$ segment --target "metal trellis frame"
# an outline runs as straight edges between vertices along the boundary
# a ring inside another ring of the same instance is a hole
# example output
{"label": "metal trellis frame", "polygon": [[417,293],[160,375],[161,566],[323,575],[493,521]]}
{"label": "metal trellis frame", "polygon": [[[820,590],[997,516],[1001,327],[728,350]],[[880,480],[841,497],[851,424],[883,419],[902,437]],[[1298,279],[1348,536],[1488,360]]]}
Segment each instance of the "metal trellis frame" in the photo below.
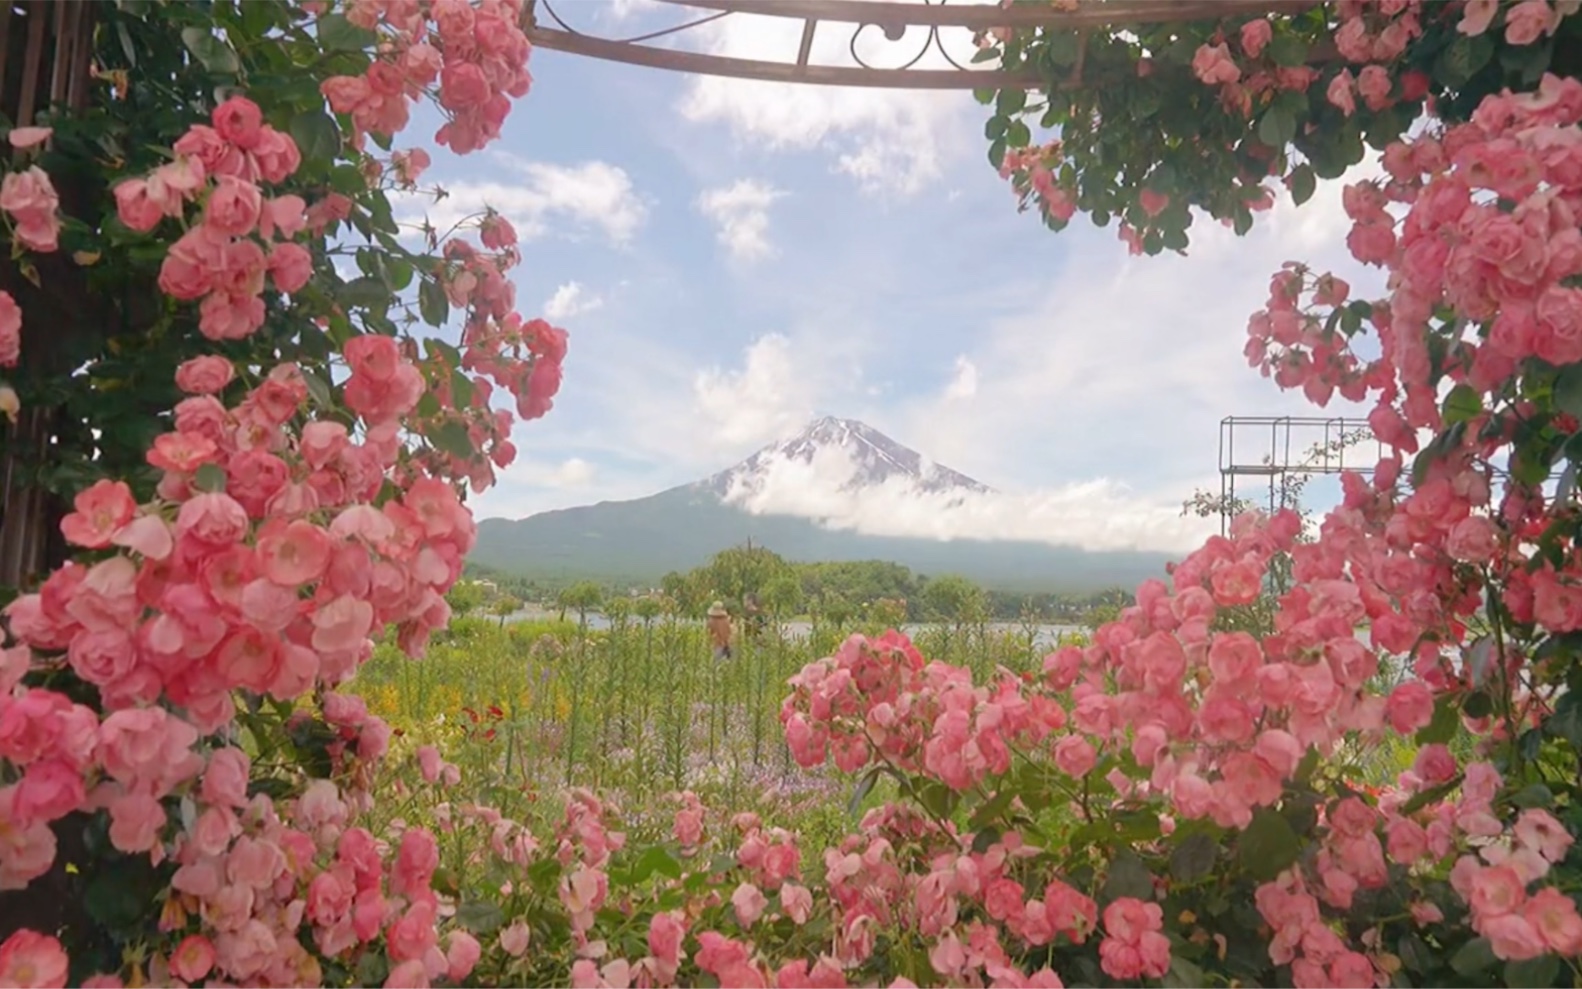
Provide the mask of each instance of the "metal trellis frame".
{"label": "metal trellis frame", "polygon": [[[1000,29],[1060,28],[1082,30],[1129,24],[1164,23],[1232,17],[1271,12],[1297,12],[1317,5],[1316,0],[1086,0],[1005,7],[984,3],[949,5],[949,0],[892,3],[885,0],[660,0],[668,5],[707,12],[665,28],[626,38],[605,38],[574,27],[564,19],[551,0],[528,0],[524,28],[529,40],[538,47],[610,61],[695,74],[803,84],[929,90],[1003,89],[1018,86],[1036,89],[1048,83],[1044,75],[1032,69],[1001,69],[971,64],[971,55],[955,56],[945,46],[941,31],[951,29],[975,34]],[[801,39],[793,61],[766,61],[711,54],[673,46],[673,40],[695,29],[734,15],[778,17],[802,21]],[[875,66],[857,52],[857,42],[873,27],[891,44],[916,42],[911,28],[921,29],[922,45],[890,67]],[[814,38],[821,27],[841,29],[851,29],[846,47],[856,65],[822,65],[811,62]],[[930,51],[936,52],[950,68],[915,68]],[[1080,59],[1072,83],[1080,84]]]}
{"label": "metal trellis frame", "polygon": [[[1267,481],[1267,507],[1271,513],[1284,506],[1288,482],[1293,476],[1338,474],[1349,471],[1369,476],[1385,452],[1365,419],[1342,417],[1260,416],[1232,416],[1220,421],[1219,454],[1221,521],[1222,534],[1227,528],[1237,500],[1238,478],[1259,477]],[[1365,445],[1363,450],[1347,450],[1359,444]]]}

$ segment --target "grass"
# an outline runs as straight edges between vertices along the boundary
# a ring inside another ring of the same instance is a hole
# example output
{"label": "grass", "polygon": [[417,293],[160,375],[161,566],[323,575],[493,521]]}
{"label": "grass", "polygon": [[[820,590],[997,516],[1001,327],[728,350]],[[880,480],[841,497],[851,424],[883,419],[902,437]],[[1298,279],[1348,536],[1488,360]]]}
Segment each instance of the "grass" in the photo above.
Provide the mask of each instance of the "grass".
{"label": "grass", "polygon": [[[881,789],[868,794],[858,807],[847,807],[848,784],[831,771],[803,771],[790,759],[778,720],[787,680],[809,662],[830,654],[851,629],[816,626],[804,637],[771,628],[756,640],[741,637],[730,661],[714,661],[701,624],[673,618],[622,622],[600,631],[567,620],[500,624],[494,620],[462,618],[433,643],[423,661],[410,661],[390,645],[381,645],[350,687],[398,731],[400,745],[436,744],[463,769],[471,793],[512,813],[528,816],[568,786],[590,786],[622,808],[630,826],[669,827],[665,794],[688,788],[716,806],[756,811],[813,832],[844,833],[853,815],[886,796]],[[968,666],[981,683],[1000,665],[1019,672],[1037,668],[1047,650],[1032,628],[1007,632],[977,626],[921,628],[914,639],[924,655]]]}

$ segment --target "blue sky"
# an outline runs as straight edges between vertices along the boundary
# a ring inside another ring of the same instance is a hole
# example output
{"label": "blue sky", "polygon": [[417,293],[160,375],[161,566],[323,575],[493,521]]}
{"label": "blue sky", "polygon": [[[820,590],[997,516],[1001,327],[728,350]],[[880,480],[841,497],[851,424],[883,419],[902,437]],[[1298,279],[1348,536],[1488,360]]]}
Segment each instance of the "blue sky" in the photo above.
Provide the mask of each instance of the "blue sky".
{"label": "blue sky", "polygon": [[[475,504],[479,515],[517,517],[552,508],[646,495],[717,471],[823,413],[862,419],[922,453],[1007,492],[999,505],[980,507],[994,533],[1083,543],[1099,519],[1111,542],[1184,549],[1201,530],[1174,518],[1194,487],[1218,487],[1215,444],[1223,415],[1311,413],[1299,395],[1285,395],[1244,364],[1245,318],[1263,302],[1269,277],[1285,259],[1308,259],[1351,277],[1337,250],[1347,228],[1334,185],[1298,211],[1283,202],[1245,239],[1200,220],[1190,257],[1130,258],[1113,233],[1081,219],[1058,236],[1016,210],[1014,197],[984,158],[983,109],[968,94],[837,90],[694,77],[537,50],[532,93],[515,107],[501,142],[465,159],[439,151],[428,177],[451,193],[430,215],[494,205],[523,232],[522,263],[515,274],[520,312],[548,316],[572,334],[563,390],[548,418],[517,427],[521,459]],[[801,22],[733,15],[678,44],[743,57],[785,58],[794,51]],[[678,21],[687,11],[642,1],[565,0],[556,8],[578,29],[620,37]],[[850,33],[823,26],[814,57],[838,62]]]}

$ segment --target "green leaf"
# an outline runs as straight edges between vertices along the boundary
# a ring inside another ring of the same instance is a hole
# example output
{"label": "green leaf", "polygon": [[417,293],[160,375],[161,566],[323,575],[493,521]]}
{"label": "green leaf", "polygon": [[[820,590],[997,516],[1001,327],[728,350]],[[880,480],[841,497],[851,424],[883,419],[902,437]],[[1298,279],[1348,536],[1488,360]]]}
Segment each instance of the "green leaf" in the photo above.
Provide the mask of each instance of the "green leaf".
{"label": "green leaf", "polygon": [[1209,874],[1218,856],[1218,844],[1209,834],[1198,832],[1187,837],[1172,853],[1169,860],[1170,874],[1181,883],[1191,883]]}
{"label": "green leaf", "polygon": [[184,45],[207,71],[218,74],[233,75],[240,71],[240,62],[235,51],[209,28],[200,26],[193,26],[181,30],[181,37]]}
{"label": "green leaf", "polygon": [[365,951],[358,961],[356,968],[356,985],[365,986],[383,985],[388,977],[388,964],[383,953],[379,951]]}
{"label": "green leaf", "polygon": [[115,856],[106,862],[97,863],[82,896],[84,909],[98,926],[127,940],[157,911],[153,900],[160,875],[145,856]]}
{"label": "green leaf", "polygon": [[853,817],[857,815],[862,804],[875,785],[879,772],[878,767],[874,767],[860,778],[854,788],[847,805],[847,813]]}
{"label": "green leaf", "polygon": [[423,281],[419,291],[419,310],[424,321],[437,328],[443,326],[448,318],[449,312],[448,298],[442,286],[436,280],[428,279]]}
{"label": "green leaf", "polygon": [[1443,408],[1443,417],[1446,424],[1467,421],[1479,415],[1483,410],[1481,398],[1475,389],[1467,384],[1463,383],[1455,386],[1446,397]]}
{"label": "green leaf", "polygon": [[455,420],[448,420],[428,437],[437,449],[461,459],[467,459],[473,456],[475,452],[465,424]]}
{"label": "green leaf", "polygon": [[1427,944],[1417,934],[1409,934],[1402,937],[1397,944],[1397,953],[1407,970],[1418,973],[1425,973],[1436,967],[1436,958]]}
{"label": "green leaf", "polygon": [[973,90],[974,99],[979,103],[983,105],[988,105],[994,101],[996,97],[996,91],[991,88],[979,88]]}
{"label": "green leaf", "polygon": [[[1498,960],[1487,938],[1479,937],[1467,942],[1453,954],[1450,960],[1451,967],[1456,973],[1465,977],[1472,978],[1490,970]],[[1514,983],[1518,985],[1526,985],[1529,983]]]}
{"label": "green leaf", "polygon": [[1487,717],[1493,710],[1493,701],[1486,692],[1479,690],[1469,694],[1464,701],[1462,710],[1467,717],[1477,719]]}
{"label": "green leaf", "polygon": [[1459,774],[1450,780],[1420,792],[1401,805],[1400,812],[1403,816],[1414,813],[1424,807],[1438,802],[1459,786],[1463,778]]}
{"label": "green leaf", "polygon": [[346,306],[379,309],[385,308],[394,297],[382,279],[371,276],[363,276],[341,286],[336,293],[338,299]]}
{"label": "green leaf", "polygon": [[464,372],[458,369],[452,372],[450,384],[453,402],[453,406],[457,408],[466,408],[471,406],[475,390],[473,380]]}
{"label": "green leaf", "polygon": [[1265,112],[1259,122],[1257,133],[1260,141],[1273,148],[1282,148],[1294,138],[1297,126],[1295,118],[1282,106],[1276,104],[1270,106]]}
{"label": "green leaf", "polygon": [[1004,160],[1006,148],[1006,142],[1002,139],[993,141],[988,149],[987,156],[990,163],[996,169],[1000,168]]}
{"label": "green leaf", "polygon": [[1415,739],[1417,745],[1438,744],[1447,743],[1455,734],[1460,724],[1460,716],[1454,698],[1449,695],[1442,695],[1436,702],[1433,716],[1429,724],[1417,732]]}
{"label": "green leaf", "polygon": [[1160,983],[1166,989],[1197,989],[1208,984],[1200,967],[1179,955],[1173,955],[1169,969]]}
{"label": "green leaf", "polygon": [[1301,850],[1300,839],[1288,821],[1271,808],[1262,808],[1255,813],[1252,821],[1237,842],[1239,861],[1243,869],[1255,878],[1269,881],[1296,860]]}
{"label": "green leaf", "polygon": [[199,490],[211,493],[222,492],[226,489],[227,479],[225,470],[216,463],[205,463],[200,465],[195,473],[193,483]]}
{"label": "green leaf", "polygon": [[1532,987],[1539,989],[1553,985],[1560,968],[1560,960],[1558,955],[1550,952],[1533,959],[1508,962],[1504,969],[1504,982],[1506,986],[1521,987]]}
{"label": "green leaf", "polygon": [[974,854],[982,855],[987,853],[989,849],[1002,839],[1002,832],[996,828],[987,828],[975,833],[972,849]]}
{"label": "green leaf", "polygon": [[331,385],[318,370],[306,367],[303,371],[304,380],[311,399],[322,409],[331,409],[335,406]]}
{"label": "green leaf", "polygon": [[[1532,808],[1548,808],[1554,806],[1554,795],[1548,787],[1540,783],[1535,783],[1529,785],[1511,796],[1510,801],[1516,807],[1525,809]],[[1526,985],[1532,983],[1512,983]]]}
{"label": "green leaf", "polygon": [[1005,134],[1005,140],[1008,146],[1019,148],[1028,146],[1031,142],[1031,136],[1029,126],[1023,121],[1019,119],[1012,121]]}
{"label": "green leaf", "polygon": [[657,873],[672,879],[679,879],[681,875],[681,865],[669,851],[658,845],[646,850],[632,867],[631,879],[632,883],[644,883]]}
{"label": "green leaf", "polygon": [[463,928],[471,933],[479,935],[489,935],[504,925],[505,916],[499,905],[487,900],[470,900],[465,902],[456,909],[455,920]]}
{"label": "green leaf", "polygon": [[1281,34],[1272,38],[1264,49],[1265,53],[1279,66],[1288,67],[1300,66],[1306,62],[1308,55],[1307,45],[1299,38],[1293,35]]}
{"label": "green leaf", "polygon": [[1434,74],[1447,88],[1458,89],[1472,79],[1488,62],[1495,50],[1495,43],[1489,35],[1485,34],[1473,37],[1459,34],[1440,54],[1434,64]]}
{"label": "green leaf", "polygon": [[1544,730],[1553,737],[1563,739],[1575,747],[1582,748],[1582,696],[1575,691],[1569,691],[1557,700],[1554,713],[1544,721]]}
{"label": "green leaf", "polygon": [[343,14],[334,13],[319,17],[315,30],[322,48],[328,51],[363,51],[373,47],[378,38],[373,32],[350,23]]}
{"label": "green leaf", "polygon": [[1002,138],[1005,134],[1010,122],[1009,118],[997,113],[986,121],[984,130],[985,138],[991,141]]}
{"label": "green leaf", "polygon": [[297,115],[290,124],[290,132],[298,147],[304,160],[331,162],[335,159],[343,144],[337,122],[323,109]]}
{"label": "green leaf", "polygon": [[1025,89],[1018,87],[1011,87],[1000,91],[996,100],[996,107],[997,115],[1009,117],[1018,113],[1026,106],[1027,94]]}
{"label": "green leaf", "polygon": [[1128,850],[1121,850],[1111,862],[1105,882],[1100,894],[1100,901],[1106,903],[1122,897],[1128,897],[1149,901],[1153,899],[1154,891],[1152,876],[1139,857]]}
{"label": "green leaf", "polygon": [[1582,363],[1567,365],[1560,368],[1553,385],[1552,399],[1555,409],[1582,418]]}
{"label": "green leaf", "polygon": [[1304,164],[1292,169],[1289,178],[1289,188],[1294,204],[1299,206],[1310,200],[1316,190],[1316,174],[1310,165]]}

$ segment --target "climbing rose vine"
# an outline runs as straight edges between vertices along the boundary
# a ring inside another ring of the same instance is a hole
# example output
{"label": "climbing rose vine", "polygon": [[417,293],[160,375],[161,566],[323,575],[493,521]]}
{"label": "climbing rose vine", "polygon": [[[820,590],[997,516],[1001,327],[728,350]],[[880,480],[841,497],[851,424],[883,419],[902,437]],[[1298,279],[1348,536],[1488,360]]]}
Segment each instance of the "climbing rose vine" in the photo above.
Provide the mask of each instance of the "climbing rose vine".
{"label": "climbing rose vine", "polygon": [[[1166,248],[1197,206],[1234,222],[1269,194],[1255,179],[1282,172],[1286,142],[1324,133],[1325,121],[1433,104],[1450,108],[1413,131],[1379,125],[1383,177],[1347,186],[1348,249],[1387,274],[1385,297],[1363,301],[1339,275],[1287,264],[1249,324],[1249,362],[1314,402],[1373,401],[1369,424],[1390,452],[1369,477],[1344,476],[1344,501],[1309,532],[1293,513],[1244,517],[1139,591],[1121,617],[1023,677],[1001,670],[986,681],[924,657],[902,636],[855,637],[793,678],[781,715],[791,755],[897,793],[831,847],[680,792],[668,832],[627,831],[620,808],[576,790],[543,822],[506,817],[435,748],[408,748],[344,686],[384,634],[415,657],[450,618],[444,597],[476,535],[462,498],[513,461],[512,422],[546,414],[560,383],[566,333],[513,311],[513,228],[492,212],[407,249],[389,194],[415,194],[429,154],[392,148],[419,97],[434,95],[443,121],[435,140],[460,153],[487,146],[530,81],[515,2],[351,2],[107,8],[99,116],[10,129],[17,158],[0,191],[21,282],[0,296],[0,365],[16,368],[8,416],[81,392],[93,439],[64,436],[50,484],[73,495],[58,527],[71,557],[9,603],[0,669],[0,889],[78,891],[86,914],[42,929],[11,923],[0,946],[0,984],[767,986],[1128,984],[1349,986],[1572,983],[1581,957],[1582,596],[1575,462],[1582,460],[1582,83],[1522,54],[1575,29],[1565,4],[1338,4],[1310,16],[1184,26],[1177,38],[1197,87],[1174,90],[1225,107],[1190,145],[1146,139],[1113,181],[1138,197],[1129,240]],[[66,252],[96,285],[117,286],[142,333],[91,339],[67,363],[51,362],[36,314],[48,299],[21,287]],[[1075,181],[1082,127],[1068,126],[1060,147],[1008,165],[1053,214],[1111,209]],[[1289,39],[1327,40],[1360,71],[1307,68]],[[1410,53],[1431,40],[1462,83],[1416,80]],[[65,185],[108,146],[135,156],[110,179]],[[1328,107],[1295,139],[1296,95],[1321,83]],[[1498,86],[1458,61],[1502,37]],[[144,88],[183,93],[189,119],[148,113]],[[138,405],[94,404],[102,381],[138,384]],[[418,339],[416,325],[447,326],[455,310],[460,333]],[[1154,51],[1152,27],[1120,41]],[[1205,171],[1181,169],[1180,153],[1204,154]]]}

